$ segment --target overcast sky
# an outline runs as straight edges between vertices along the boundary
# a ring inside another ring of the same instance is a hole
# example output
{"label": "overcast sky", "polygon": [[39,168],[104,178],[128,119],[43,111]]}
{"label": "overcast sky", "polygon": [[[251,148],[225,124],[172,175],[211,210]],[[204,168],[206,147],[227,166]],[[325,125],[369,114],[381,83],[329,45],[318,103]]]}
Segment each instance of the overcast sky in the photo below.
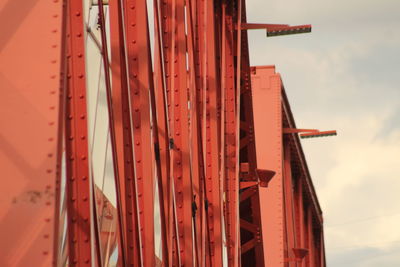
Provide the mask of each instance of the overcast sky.
{"label": "overcast sky", "polygon": [[[313,24],[312,34],[267,38],[264,30],[249,31],[251,65],[275,65],[283,80],[298,128],[317,128],[323,130],[337,129],[339,136],[304,140],[303,145],[308,163],[324,214],[327,261],[329,267],[400,267],[400,55],[400,0],[285,0],[247,0],[247,22],[267,23]],[[96,142],[106,144],[107,134],[96,136]],[[104,155],[106,145],[102,145],[94,154]],[[112,177],[112,168],[106,168],[107,176]],[[104,103],[105,94],[99,94],[99,102],[102,98]],[[89,111],[93,112],[94,105],[90,105]]]}
{"label": "overcast sky", "polygon": [[298,128],[317,128],[323,130],[337,129],[339,136],[306,140],[302,142],[308,163],[324,214],[327,261],[329,266],[353,267],[364,266],[395,267],[400,266],[400,45],[400,0],[337,0],[333,1],[301,0],[284,1],[278,0],[247,0],[247,22],[267,23],[313,24],[312,34],[267,38],[263,30],[249,31],[251,65],[275,65],[282,77]]}

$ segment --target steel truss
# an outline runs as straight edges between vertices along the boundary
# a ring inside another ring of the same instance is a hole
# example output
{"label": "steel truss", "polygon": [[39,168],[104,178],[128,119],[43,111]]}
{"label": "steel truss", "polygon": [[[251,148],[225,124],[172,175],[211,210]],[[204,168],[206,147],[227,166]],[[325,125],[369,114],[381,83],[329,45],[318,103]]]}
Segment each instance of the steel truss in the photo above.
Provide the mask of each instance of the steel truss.
{"label": "steel truss", "polygon": [[267,29],[270,36],[311,31],[311,25],[302,25],[300,29],[279,24],[247,24],[245,0],[154,0],[150,8],[146,0],[37,1],[17,8],[12,0],[0,0],[0,8],[9,20],[17,23],[18,27],[0,33],[0,87],[1,119],[6,125],[0,136],[0,161],[6,174],[0,211],[3,239],[0,243],[0,266],[11,266],[200,266],[325,266],[322,213],[318,203],[297,133],[285,130],[296,128],[279,74],[271,67],[250,67],[247,33],[251,29]]}

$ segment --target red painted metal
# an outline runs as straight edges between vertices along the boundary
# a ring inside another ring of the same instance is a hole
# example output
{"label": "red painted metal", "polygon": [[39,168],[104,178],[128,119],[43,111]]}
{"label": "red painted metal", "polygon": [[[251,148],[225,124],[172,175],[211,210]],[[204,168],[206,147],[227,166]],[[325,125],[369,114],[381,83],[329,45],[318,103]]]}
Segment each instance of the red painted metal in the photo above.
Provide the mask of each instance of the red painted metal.
{"label": "red painted metal", "polygon": [[91,192],[89,174],[88,143],[87,116],[86,87],[85,58],[83,15],[83,5],[81,1],[72,1],[68,3],[69,9],[67,42],[69,40],[68,49],[68,83],[66,109],[66,129],[65,133],[66,147],[66,193],[68,224],[68,243],[69,263],[73,266],[88,266],[92,263],[91,228]]}
{"label": "red painted metal", "polygon": [[204,19],[205,26],[203,30],[207,32],[204,40],[205,44],[205,68],[203,89],[205,92],[205,100],[203,104],[205,107],[205,114],[202,115],[205,117],[205,154],[206,158],[205,163],[205,170],[206,200],[208,204],[207,213],[208,217],[209,239],[209,243],[211,254],[211,266],[222,266],[222,242],[221,199],[221,193],[220,189],[221,183],[219,175],[219,148],[218,144],[219,138],[218,131],[217,104],[217,90],[220,90],[217,81],[217,76],[216,39],[216,32],[214,7],[212,1],[204,1]]}
{"label": "red painted metal", "polygon": [[135,177],[137,185],[138,208],[140,221],[140,236],[143,266],[155,266],[154,212],[154,208],[145,208],[154,206],[154,169],[155,165],[153,156],[154,147],[152,146],[151,129],[150,94],[150,87],[152,84],[152,76],[150,56],[150,48],[148,28],[146,1],[126,1],[125,2],[125,20],[128,64],[128,77],[130,89],[131,117],[133,124],[133,145],[135,164]]}
{"label": "red painted metal", "polygon": [[240,258],[239,219],[238,214],[239,192],[239,180],[237,176],[238,171],[237,160],[237,156],[238,124],[236,118],[235,72],[234,67],[234,34],[233,27],[234,23],[232,2],[223,2],[222,11],[222,28],[221,79],[221,88],[223,95],[222,99],[224,107],[223,125],[222,129],[225,134],[224,141],[221,146],[224,153],[224,163],[222,171],[225,189],[224,191],[226,195],[225,208],[226,235],[228,262],[229,266],[239,266]]}
{"label": "red painted metal", "polygon": [[[113,111],[115,115],[115,121],[114,121],[118,154],[119,177],[121,177],[119,185],[119,190],[121,197],[122,214],[124,225],[124,229],[119,232],[123,235],[118,237],[126,242],[126,247],[118,247],[119,251],[124,250],[127,265],[139,266],[142,262],[142,258],[140,253],[136,253],[140,247],[138,210],[137,203],[137,186],[134,179],[135,175],[132,141],[132,125],[130,115],[129,90],[126,65],[126,47],[124,37],[124,24],[123,17],[124,11],[122,1],[112,1],[109,5],[110,14],[111,54],[112,88],[113,98],[115,102],[121,104],[113,106]],[[120,265],[124,257],[119,257]]]}
{"label": "red painted metal", "polygon": [[[273,67],[250,67],[247,29],[266,29],[269,36],[311,31],[311,25],[261,24],[247,23],[245,0],[153,0],[153,19],[144,0],[90,1],[53,1],[51,5],[42,0],[35,5],[18,8],[11,1],[1,0],[0,10],[12,21],[14,11],[19,28],[0,31],[0,91],[1,110],[10,110],[0,115],[6,126],[0,136],[0,162],[8,177],[0,207],[0,216],[6,239],[14,241],[0,244],[6,256],[0,255],[0,264],[7,266],[50,266],[53,257],[54,266],[71,266],[109,265],[117,256],[116,265],[124,266],[326,266],[322,215],[298,137],[334,135],[336,131],[297,130],[280,77]],[[90,66],[95,66],[94,60],[102,61],[104,70],[96,81],[106,94],[109,126],[101,130],[111,135],[111,156],[101,165],[88,152],[89,145],[96,145],[88,136],[88,102],[86,82],[93,84]],[[93,166],[104,166],[106,180],[115,180],[115,189],[110,187],[101,188],[95,183]],[[22,47],[27,37],[37,53],[31,53]],[[149,20],[154,22],[154,38],[150,38]],[[100,11],[97,18],[85,15]],[[85,38],[90,38],[92,45],[86,47]],[[90,28],[95,19],[99,29]]]}
{"label": "red painted metal", "polygon": [[[256,138],[257,146],[267,146],[274,149],[268,154],[258,151],[260,156],[257,160],[267,163],[276,163],[264,167],[277,171],[269,186],[262,195],[263,201],[269,203],[268,209],[262,210],[267,213],[262,217],[270,238],[264,240],[268,246],[266,252],[270,255],[269,264],[281,266],[286,262],[290,266],[299,266],[304,263],[308,266],[325,266],[320,257],[315,256],[322,250],[320,243],[322,224],[322,216],[309,175],[299,141],[299,137],[291,134],[305,131],[318,132],[317,130],[297,129],[295,125],[279,74],[275,73],[275,68],[272,66],[254,67],[252,77],[253,84],[254,108],[259,111],[255,113],[255,121],[256,135],[260,134],[265,139]],[[296,255],[295,251],[307,251],[308,255],[302,258]],[[269,144],[260,143],[259,140],[270,142]],[[267,156],[272,158],[261,158]],[[274,133],[270,129],[275,129]]]}
{"label": "red painted metal", "polygon": [[63,115],[59,91],[65,73],[60,73],[65,56],[62,34],[63,7],[61,2],[47,2],[43,1],[24,3],[23,9],[18,2],[2,0],[0,4],[0,69],[0,168],[2,172],[0,206],[0,250],[0,266],[50,266],[58,244],[53,244],[53,240],[57,240],[59,230],[56,212],[59,198],[54,198],[60,187],[58,176],[61,170],[59,145],[62,140],[62,124],[58,117]]}
{"label": "red painted metal", "polygon": [[[101,37],[102,59],[104,71],[106,92],[107,94],[107,106],[109,123],[109,127],[112,151],[112,155],[113,171],[116,188],[116,196],[117,202],[116,204],[118,212],[119,237],[118,242],[119,242],[118,251],[120,256],[120,259],[124,265],[126,264],[125,249],[125,242],[123,220],[123,198],[121,195],[121,180],[119,168],[121,164],[118,159],[117,138],[116,133],[114,107],[112,94],[113,94],[111,87],[110,65],[109,61],[108,44],[106,29],[106,23],[104,11],[103,1],[99,1],[98,23],[101,31]],[[112,15],[117,8],[111,8],[111,19],[116,17]],[[115,87],[118,86],[118,82],[114,78],[114,82],[117,83]],[[110,23],[113,26],[117,23]],[[117,42],[116,38],[113,39]]]}

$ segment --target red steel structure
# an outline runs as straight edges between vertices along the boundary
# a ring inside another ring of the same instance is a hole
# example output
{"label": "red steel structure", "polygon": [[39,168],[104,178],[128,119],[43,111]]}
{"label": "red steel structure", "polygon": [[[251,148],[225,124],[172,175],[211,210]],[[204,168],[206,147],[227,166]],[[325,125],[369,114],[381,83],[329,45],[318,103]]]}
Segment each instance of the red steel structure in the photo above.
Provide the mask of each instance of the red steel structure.
{"label": "red steel structure", "polygon": [[[250,67],[247,30],[266,29],[269,36],[311,32],[311,25],[259,24],[247,23],[245,0],[89,0],[42,0],[30,1],[0,0],[0,166],[3,174],[0,204],[0,266],[269,266],[324,267],[325,263],[322,215],[297,133],[305,131],[296,127],[280,76],[273,67]],[[333,135],[337,133],[306,130],[304,136]]]}

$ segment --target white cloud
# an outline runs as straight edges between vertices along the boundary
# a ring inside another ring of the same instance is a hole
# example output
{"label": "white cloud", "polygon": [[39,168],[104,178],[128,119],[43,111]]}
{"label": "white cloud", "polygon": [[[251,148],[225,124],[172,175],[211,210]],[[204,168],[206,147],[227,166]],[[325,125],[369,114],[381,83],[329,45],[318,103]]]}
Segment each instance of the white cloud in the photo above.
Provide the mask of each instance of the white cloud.
{"label": "white cloud", "polygon": [[323,130],[338,129],[338,137],[305,140],[303,144],[308,163],[324,213],[326,226],[325,231],[327,247],[328,266],[400,266],[400,256],[394,252],[400,248],[400,213],[400,81],[400,51],[399,16],[400,2],[395,0],[376,1],[346,0],[328,1],[302,0],[286,2],[275,0],[268,1],[252,0],[247,3],[248,22],[269,23],[313,24],[313,33],[295,36],[266,38],[262,31],[249,32],[251,63],[255,65],[268,65],[275,64],[283,79],[298,127],[305,128],[317,128]]}

